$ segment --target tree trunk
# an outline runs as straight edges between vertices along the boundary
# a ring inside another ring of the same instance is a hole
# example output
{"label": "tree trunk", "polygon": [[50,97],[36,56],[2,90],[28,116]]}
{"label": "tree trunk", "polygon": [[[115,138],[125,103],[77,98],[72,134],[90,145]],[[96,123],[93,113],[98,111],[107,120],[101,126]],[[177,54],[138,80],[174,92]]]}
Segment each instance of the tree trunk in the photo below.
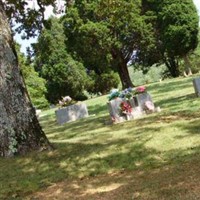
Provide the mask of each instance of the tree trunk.
{"label": "tree trunk", "polygon": [[14,45],[12,38],[10,27],[1,2],[0,3],[0,157],[7,157],[12,156],[16,154],[23,154],[32,150],[40,150],[45,148],[52,148],[46,137],[40,126],[36,116],[35,111],[31,103],[18,66],[18,62]]}
{"label": "tree trunk", "polygon": [[118,64],[114,64],[117,65],[117,70],[122,84],[122,88],[125,89],[130,87],[134,87],[134,86],[130,78],[129,74],[126,59],[125,61],[124,57],[122,53],[112,53],[113,61]]}
{"label": "tree trunk", "polygon": [[192,75],[191,64],[187,54],[183,57],[185,67],[184,76],[187,76],[185,77],[190,76]]}
{"label": "tree trunk", "polygon": [[175,77],[173,78],[180,76],[180,72],[178,62],[179,61],[175,59],[177,58],[171,57],[169,58],[164,60],[165,63],[172,77]]}

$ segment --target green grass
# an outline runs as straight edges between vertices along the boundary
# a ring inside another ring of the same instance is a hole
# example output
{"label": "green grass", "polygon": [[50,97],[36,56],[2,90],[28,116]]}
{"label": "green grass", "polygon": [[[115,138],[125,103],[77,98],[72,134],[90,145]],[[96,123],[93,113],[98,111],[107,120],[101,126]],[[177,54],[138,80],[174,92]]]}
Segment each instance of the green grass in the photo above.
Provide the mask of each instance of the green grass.
{"label": "green grass", "polygon": [[70,180],[78,177],[95,176],[101,174],[106,174],[126,170],[130,171],[135,170],[143,170],[150,171],[170,164],[174,166],[179,165],[187,160],[191,160],[200,155],[200,98],[195,98],[192,82],[192,78],[177,78],[179,79],[167,80],[162,82],[149,85],[147,87],[156,105],[161,107],[162,112],[149,115],[143,118],[113,125],[108,125],[109,116],[106,104],[107,100],[107,96],[103,96],[86,101],[90,117],[62,125],[57,125],[55,118],[54,109],[43,112],[40,122],[46,134],[51,142],[55,147],[55,151],[49,152],[31,153],[25,156],[19,156],[14,158],[4,159],[0,158],[0,199],[19,199],[53,184],[65,179]]}

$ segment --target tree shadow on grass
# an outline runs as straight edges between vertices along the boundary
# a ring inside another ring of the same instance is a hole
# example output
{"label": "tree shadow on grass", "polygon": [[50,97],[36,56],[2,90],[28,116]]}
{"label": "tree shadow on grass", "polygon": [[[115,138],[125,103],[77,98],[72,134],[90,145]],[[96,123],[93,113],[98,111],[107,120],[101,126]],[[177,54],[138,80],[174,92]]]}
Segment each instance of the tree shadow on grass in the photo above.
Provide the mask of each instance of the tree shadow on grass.
{"label": "tree shadow on grass", "polygon": [[[0,176],[2,182],[0,185],[2,193],[0,195],[0,199],[5,199],[11,196],[22,197],[33,190],[36,190],[40,188],[46,187],[52,184],[65,178],[85,176],[94,176],[102,173],[106,173],[110,170],[119,170],[124,167],[133,166],[134,161],[138,160],[140,156],[148,157],[150,151],[142,150],[143,146],[142,144],[135,144],[131,149],[135,150],[132,152],[122,153],[118,151],[118,154],[114,151],[109,152],[109,148],[114,145],[118,148],[120,148],[129,142],[126,140],[116,140],[116,141],[104,143],[85,144],[81,143],[59,143],[53,144],[56,146],[56,150],[52,152],[43,152],[39,154],[35,153],[31,154],[21,157],[12,158],[7,162],[0,159],[0,170],[5,172]],[[105,152],[105,156],[99,156],[101,152]],[[107,153],[111,155],[106,155]]]}
{"label": "tree shadow on grass", "polygon": [[[68,199],[79,199],[83,200],[96,199],[102,199],[107,200],[114,199],[118,200],[125,199],[139,199],[143,200],[148,199],[148,200],[161,199],[165,200],[180,199],[199,199],[195,197],[200,197],[199,191],[200,185],[200,170],[199,166],[200,162],[200,158],[196,152],[200,152],[198,146],[194,151],[194,156],[190,155],[185,155],[183,150],[173,151],[168,152],[169,159],[164,164],[153,156],[158,153],[157,151],[144,148],[143,144],[133,146],[128,152],[115,153],[104,158],[95,158],[87,161],[87,169],[91,168],[91,173],[89,177],[78,179],[74,179],[58,184],[58,186],[54,185],[53,193],[51,187],[45,192],[40,194],[39,197],[46,199],[61,198],[64,196]],[[106,174],[102,171],[98,171],[102,166],[106,167],[108,165],[112,166],[114,169],[113,173]],[[140,160],[143,156],[146,163],[146,168]],[[173,159],[170,154],[175,154]],[[127,141],[122,141],[121,145]],[[98,146],[102,151],[102,147]],[[99,173],[95,173],[96,169]],[[56,190],[61,192],[55,192]]]}
{"label": "tree shadow on grass", "polygon": [[170,82],[165,82],[165,81],[160,83],[154,84],[152,84],[149,86],[148,87],[149,90],[153,90],[157,92],[158,93],[167,93],[175,90],[177,90],[175,91],[180,90],[184,88],[191,87],[191,89],[193,85],[192,84],[192,78],[189,78],[186,82],[185,79],[182,79],[175,82],[174,81]]}
{"label": "tree shadow on grass", "polygon": [[[0,159],[0,170],[4,172],[0,176],[1,183],[0,186],[3,191],[0,196],[3,200],[14,195],[21,198],[33,191],[47,187],[65,179],[71,179],[77,177],[94,177],[100,174],[106,174],[109,172],[118,172],[126,170],[135,170],[148,171],[165,165],[171,163],[179,164],[183,161],[190,158],[194,153],[199,152],[200,147],[199,146],[193,149],[188,156],[185,150],[173,150],[166,152],[164,158],[160,157],[160,152],[153,148],[147,148],[146,144],[152,137],[147,137],[138,140],[122,139],[118,139],[110,141],[105,140],[103,143],[88,143],[78,142],[74,143],[70,142],[54,143],[56,150],[49,152],[34,153],[21,157],[12,158],[7,160]],[[88,199],[94,197],[91,195],[85,195]],[[126,182],[127,186],[130,182]],[[131,178],[126,180],[131,181]],[[125,184],[125,181],[120,184]]]}
{"label": "tree shadow on grass", "polygon": [[[91,136],[92,131],[94,135],[98,130],[98,134],[102,134],[101,133],[105,127],[104,122],[107,117],[105,116],[100,117],[94,116],[95,117],[91,117],[83,119],[82,119],[72,122],[61,125],[63,126],[55,125],[51,128],[44,129],[48,138],[52,140],[56,139],[60,139],[60,140],[64,139],[68,139],[86,135],[87,135]],[[90,131],[90,135],[89,133]]]}
{"label": "tree shadow on grass", "polygon": [[194,118],[192,119],[194,120],[186,124],[182,123],[177,124],[176,127],[179,129],[186,131],[187,133],[186,135],[178,136],[175,138],[181,139],[187,137],[191,137],[193,135],[199,135],[200,137],[200,119],[195,119],[195,116],[193,116]]}
{"label": "tree shadow on grass", "polygon": [[[167,108],[169,110],[174,111],[180,109],[180,108],[183,109],[183,106],[187,108],[187,106],[190,110],[192,105],[193,107],[192,100],[193,102],[196,98],[195,94],[191,93],[191,94],[184,95],[182,96],[167,98],[165,98],[161,100],[156,101],[155,104],[161,107],[161,109],[163,108]],[[194,106],[196,106],[195,104]]]}
{"label": "tree shadow on grass", "polygon": [[97,105],[88,106],[88,109],[89,115],[95,115],[93,114],[97,115],[100,115],[108,113],[108,109],[106,103],[106,101],[104,105],[95,104]]}
{"label": "tree shadow on grass", "polygon": [[199,159],[194,159],[182,163],[182,165],[174,165],[176,166],[169,165],[165,167],[158,169],[146,170],[126,171],[121,171],[121,172],[104,176],[91,177],[89,178],[78,180],[66,181],[54,186],[54,188],[50,188],[45,192],[38,195],[41,199],[45,198],[43,200],[57,198],[65,196],[66,199],[87,200],[97,199],[108,200],[134,199],[141,200],[172,200],[176,199],[187,200],[194,200],[200,198],[199,187],[200,189],[200,169],[198,165],[200,161]]}

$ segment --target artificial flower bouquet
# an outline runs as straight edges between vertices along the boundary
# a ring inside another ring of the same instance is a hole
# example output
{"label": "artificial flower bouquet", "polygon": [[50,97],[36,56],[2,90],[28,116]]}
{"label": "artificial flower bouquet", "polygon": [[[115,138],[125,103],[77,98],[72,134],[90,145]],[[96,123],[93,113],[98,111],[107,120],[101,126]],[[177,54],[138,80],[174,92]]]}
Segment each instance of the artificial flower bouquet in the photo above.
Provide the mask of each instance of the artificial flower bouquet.
{"label": "artificial flower bouquet", "polygon": [[75,104],[77,102],[75,101],[69,96],[65,96],[64,98],[63,96],[61,100],[59,100],[59,107],[64,107]]}

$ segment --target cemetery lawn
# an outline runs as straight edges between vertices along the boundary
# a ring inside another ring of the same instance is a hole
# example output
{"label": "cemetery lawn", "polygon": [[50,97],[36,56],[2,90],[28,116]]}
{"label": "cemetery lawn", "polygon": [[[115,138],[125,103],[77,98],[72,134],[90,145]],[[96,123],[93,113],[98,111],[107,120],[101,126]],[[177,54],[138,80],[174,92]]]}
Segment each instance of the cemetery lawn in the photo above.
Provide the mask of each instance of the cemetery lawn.
{"label": "cemetery lawn", "polygon": [[48,138],[55,147],[54,151],[49,152],[31,153],[25,156],[21,156],[6,159],[0,158],[0,199],[74,199],[87,200],[92,199],[119,200],[123,199],[160,200],[172,200],[176,199],[181,200],[200,199],[200,98],[195,97],[192,82],[192,78],[178,78],[148,85],[147,88],[152,97],[155,104],[161,107],[162,111],[158,113],[151,114],[143,118],[113,125],[109,124],[109,117],[106,104],[107,100],[107,96],[103,96],[92,99],[86,101],[90,117],[73,122],[60,126],[55,121],[54,109],[43,112],[40,118],[40,122]]}

